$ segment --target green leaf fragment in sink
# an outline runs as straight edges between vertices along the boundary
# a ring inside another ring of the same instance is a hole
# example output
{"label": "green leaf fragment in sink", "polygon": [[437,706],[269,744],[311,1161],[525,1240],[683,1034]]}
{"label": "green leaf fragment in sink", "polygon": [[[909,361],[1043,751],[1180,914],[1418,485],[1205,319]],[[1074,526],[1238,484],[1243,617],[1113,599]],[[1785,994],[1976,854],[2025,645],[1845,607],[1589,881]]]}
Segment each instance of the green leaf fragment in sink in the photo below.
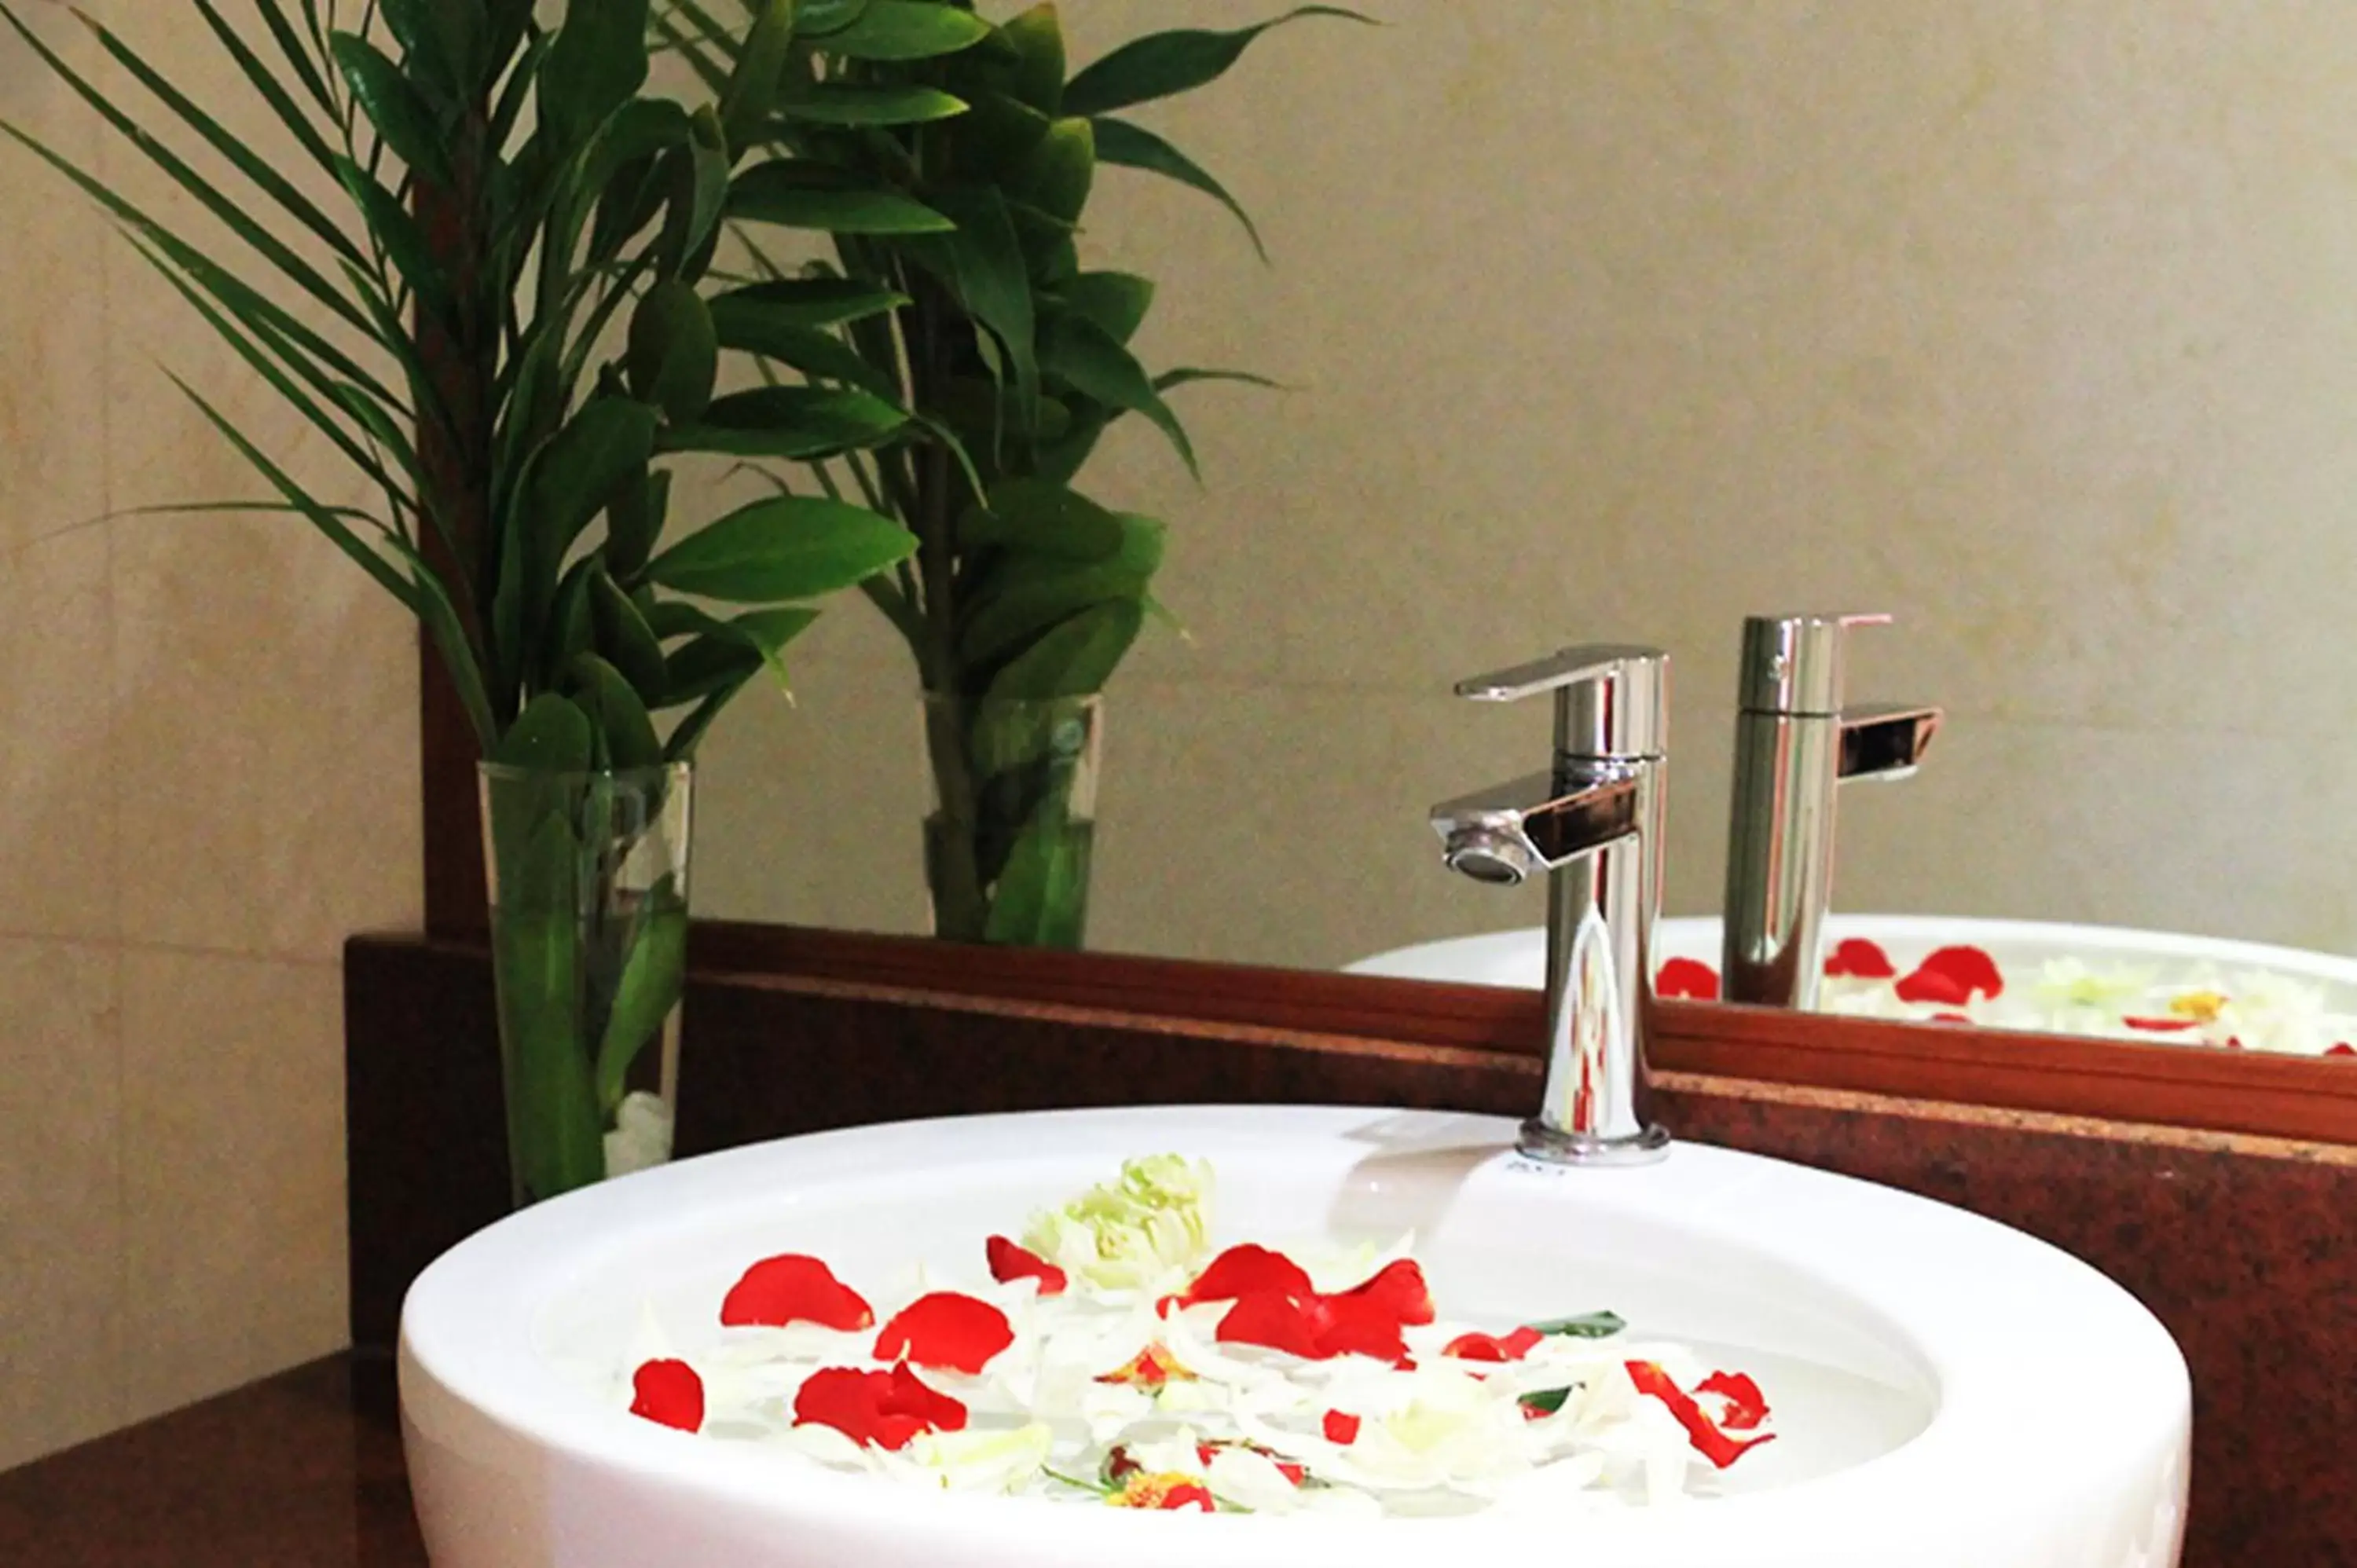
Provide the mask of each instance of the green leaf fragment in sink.
{"label": "green leaf fragment in sink", "polygon": [[1580,1316],[1533,1324],[1528,1326],[1541,1334],[1589,1339],[1603,1339],[1620,1334],[1627,1326],[1625,1320],[1613,1312],[1602,1311]]}

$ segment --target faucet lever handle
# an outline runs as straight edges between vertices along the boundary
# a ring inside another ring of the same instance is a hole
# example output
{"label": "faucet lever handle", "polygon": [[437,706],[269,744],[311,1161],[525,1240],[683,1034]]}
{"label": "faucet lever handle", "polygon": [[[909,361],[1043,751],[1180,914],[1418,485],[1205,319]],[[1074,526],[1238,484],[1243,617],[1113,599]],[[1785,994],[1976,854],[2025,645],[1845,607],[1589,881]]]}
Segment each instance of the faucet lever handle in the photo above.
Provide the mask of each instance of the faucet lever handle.
{"label": "faucet lever handle", "polygon": [[1895,618],[1886,612],[1832,612],[1748,617],[1745,622],[1739,675],[1738,709],[1780,714],[1837,714],[1844,702],[1847,635],[1852,629],[1891,625]]}
{"label": "faucet lever handle", "polygon": [[1555,696],[1555,745],[1558,755],[1590,757],[1641,757],[1661,756],[1665,741],[1668,654],[1658,649],[1633,645],[1601,644],[1568,647],[1547,658],[1458,682],[1455,694],[1476,701],[1505,703],[1549,693]]}

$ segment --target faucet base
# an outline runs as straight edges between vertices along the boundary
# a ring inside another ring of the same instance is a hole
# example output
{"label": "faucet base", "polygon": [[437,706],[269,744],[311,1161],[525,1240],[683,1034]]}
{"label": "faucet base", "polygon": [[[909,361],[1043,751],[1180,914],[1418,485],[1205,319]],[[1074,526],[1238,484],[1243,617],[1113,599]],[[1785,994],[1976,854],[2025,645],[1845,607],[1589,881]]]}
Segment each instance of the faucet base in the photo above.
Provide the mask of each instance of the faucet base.
{"label": "faucet base", "polygon": [[1649,1165],[1665,1159],[1672,1139],[1664,1128],[1653,1124],[1632,1135],[1610,1138],[1565,1132],[1535,1118],[1523,1123],[1516,1147],[1523,1156],[1547,1163],[1609,1167]]}

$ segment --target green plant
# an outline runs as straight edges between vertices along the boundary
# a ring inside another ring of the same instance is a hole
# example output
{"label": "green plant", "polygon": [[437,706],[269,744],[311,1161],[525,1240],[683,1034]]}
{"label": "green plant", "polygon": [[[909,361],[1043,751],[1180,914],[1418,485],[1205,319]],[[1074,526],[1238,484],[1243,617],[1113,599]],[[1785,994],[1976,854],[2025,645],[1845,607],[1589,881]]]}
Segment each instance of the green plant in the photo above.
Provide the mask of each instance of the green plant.
{"label": "green plant", "polygon": [[[642,92],[649,70],[648,0],[574,0],[554,28],[536,21],[530,0],[382,0],[343,30],[336,0],[255,0],[268,42],[242,37],[211,0],[191,4],[287,138],[288,170],[246,145],[121,38],[83,16],[106,55],[148,99],[139,113],[116,104],[2,3],[0,15],[70,88],[223,229],[243,255],[226,263],[14,125],[0,125],[93,197],[211,328],[383,499],[381,510],[328,505],[184,381],[183,390],[277,493],[265,506],[304,517],[423,622],[489,756],[554,769],[640,766],[688,756],[720,709],[813,618],[805,602],[888,567],[914,548],[907,532],[875,510],[814,498],[774,498],[663,544],[673,458],[731,447],[712,427],[719,345],[697,285],[714,253],[735,156],[770,113],[793,6],[773,0],[711,104],[691,109]],[[813,447],[886,435],[900,422],[865,396],[817,395],[768,414]],[[724,619],[697,600],[748,607]],[[324,205],[307,191],[325,184],[343,199]]]}
{"label": "green plant", "polygon": [[[1165,524],[1090,499],[1073,482],[1111,424],[1134,414],[1159,429],[1191,472],[1196,456],[1167,394],[1191,381],[1262,380],[1232,370],[1147,371],[1130,347],[1155,299],[1146,277],[1083,268],[1077,243],[1097,171],[1126,166],[1180,181],[1223,204],[1260,245],[1242,206],[1202,166],[1125,113],[1217,81],[1269,29],[1304,17],[1366,18],[1333,6],[1304,5],[1253,28],[1168,31],[1137,38],[1073,73],[1055,6],[1044,4],[995,25],[958,0],[804,0],[797,46],[761,155],[734,178],[729,211],[744,223],[827,231],[832,252],[789,270],[754,245],[757,271],[712,300],[721,343],[758,356],[771,384],[747,413],[773,409],[784,424],[813,387],[868,392],[915,416],[903,440],[869,452],[805,455],[748,434],[748,456],[799,458],[825,494],[851,493],[902,521],[920,541],[914,560],[862,585],[910,646],[929,703],[929,749],[939,806],[926,834],[937,931],[962,939],[1078,945],[1085,905],[1090,825],[1070,802],[1072,703],[1101,691],[1158,607],[1150,588],[1164,551]],[[732,78],[749,49],[704,0],[674,0],[655,17],[660,35],[716,88]],[[822,315],[812,301],[852,302]]]}
{"label": "green plant", "polygon": [[[287,168],[252,148],[115,34],[84,18],[109,60],[145,96],[137,114],[112,101],[0,1],[0,13],[59,77],[237,242],[229,263],[15,126],[2,127],[92,196],[219,337],[382,498],[382,508],[329,505],[190,387],[182,389],[277,493],[263,506],[306,519],[424,623],[490,758],[486,800],[511,1151],[520,1200],[545,1197],[622,1168],[607,1140],[667,1147],[669,1071],[652,1094],[632,1080],[675,1026],[686,927],[684,803],[673,776],[726,704],[814,618],[807,603],[904,560],[916,542],[879,511],[823,498],[773,497],[665,542],[673,462],[737,449],[731,399],[716,395],[720,341],[698,285],[718,245],[734,163],[767,124],[792,39],[792,0],[765,0],[714,102],[694,108],[649,95],[649,0],[573,0],[548,27],[528,0],[375,0],[345,29],[335,0],[254,0],[266,40],[243,37],[210,0],[193,8],[286,135]],[[760,409],[768,439],[806,456],[891,439],[907,417],[868,393],[818,390]]]}

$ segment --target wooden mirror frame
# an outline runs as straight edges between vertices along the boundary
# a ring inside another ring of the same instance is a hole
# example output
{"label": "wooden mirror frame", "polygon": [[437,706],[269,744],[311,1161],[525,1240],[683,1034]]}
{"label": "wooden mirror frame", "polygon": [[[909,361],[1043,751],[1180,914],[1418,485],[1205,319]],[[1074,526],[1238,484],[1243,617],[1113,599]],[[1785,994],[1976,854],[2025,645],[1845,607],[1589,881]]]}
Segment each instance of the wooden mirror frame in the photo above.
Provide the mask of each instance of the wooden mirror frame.
{"label": "wooden mirror frame", "polygon": [[[1932,1101],[2357,1145],[2357,1064],[2073,1036],[1900,1023],[1717,1004],[1659,1004],[1652,1064],[1662,1069]],[[1533,1053],[1544,1034],[1544,1001],[1534,992],[1137,956],[970,947],[928,940],[704,919],[693,928],[690,967],[704,973],[796,975],[857,987],[1029,1003],[1102,1015],[1211,1022],[1480,1052]],[[421,642],[421,735],[425,935],[437,940],[485,947],[488,927],[472,731],[432,650]]]}

